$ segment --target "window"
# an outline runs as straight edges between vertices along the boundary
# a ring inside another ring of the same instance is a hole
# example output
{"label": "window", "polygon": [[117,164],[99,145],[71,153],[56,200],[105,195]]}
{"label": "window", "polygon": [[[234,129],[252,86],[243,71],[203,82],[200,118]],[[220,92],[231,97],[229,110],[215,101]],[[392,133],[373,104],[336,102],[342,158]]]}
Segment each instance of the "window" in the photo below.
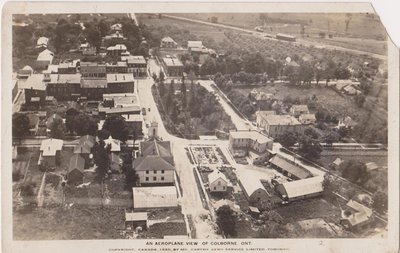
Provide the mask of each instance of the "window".
{"label": "window", "polygon": [[146,174],[149,174],[149,172],[150,171],[146,170]]}
{"label": "window", "polygon": [[214,190],[216,190],[216,187],[213,187]]}
{"label": "window", "polygon": [[146,176],[145,181],[149,181],[149,177],[147,177]]}
{"label": "window", "polygon": [[218,181],[218,186],[220,186],[221,185],[221,181]]}
{"label": "window", "polygon": [[153,181],[156,181],[157,179],[157,177],[153,177]]}
{"label": "window", "polygon": [[154,170],[154,174],[157,174],[157,170]]}
{"label": "window", "polygon": [[161,181],[164,181],[164,177],[161,177]]}
{"label": "window", "polygon": [[223,186],[223,190],[227,189],[225,188],[227,187]]}
{"label": "window", "polygon": [[161,170],[161,172],[163,175],[165,171],[163,170]]}

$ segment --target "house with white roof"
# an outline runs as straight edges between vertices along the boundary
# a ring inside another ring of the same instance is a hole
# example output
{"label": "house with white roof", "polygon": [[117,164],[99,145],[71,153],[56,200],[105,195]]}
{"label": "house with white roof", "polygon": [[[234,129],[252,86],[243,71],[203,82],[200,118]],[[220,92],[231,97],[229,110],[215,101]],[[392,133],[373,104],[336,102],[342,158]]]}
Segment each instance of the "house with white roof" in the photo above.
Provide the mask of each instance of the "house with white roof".
{"label": "house with white roof", "polygon": [[309,110],[307,105],[293,105],[290,109],[289,114],[295,117],[298,117],[303,114],[309,114]]}
{"label": "house with white roof", "polygon": [[47,69],[48,67],[52,62],[54,57],[54,53],[47,49],[46,49],[39,53],[37,58],[36,61],[36,66],[39,68]]}
{"label": "house with white roof", "polygon": [[168,36],[163,38],[162,37],[160,47],[163,48],[177,48],[178,46],[178,44],[170,37]]}
{"label": "house with white roof", "polygon": [[107,48],[107,54],[111,56],[121,56],[121,54],[127,51],[127,47],[123,44],[116,44],[115,46],[111,46]]}
{"label": "house with white roof", "polygon": [[282,183],[275,186],[275,190],[280,196],[283,200],[291,202],[302,199],[314,197],[322,194],[323,190],[323,186],[324,176],[316,176],[314,177],[292,181]]}
{"label": "house with white roof", "polygon": [[112,152],[119,153],[121,150],[120,144],[121,142],[119,140],[115,139],[113,139],[111,135],[110,135],[108,139],[104,140],[104,141],[106,148],[109,144],[111,148],[110,152],[111,151]]}
{"label": "house with white roof", "polygon": [[42,141],[40,148],[40,154],[38,164],[40,166],[44,165],[52,167],[56,166],[57,161],[63,146],[63,140],[59,139],[49,138],[51,139],[46,139]]}
{"label": "house with white roof", "polygon": [[153,187],[132,187],[133,195],[133,206],[134,210],[150,209],[155,208],[169,208],[178,207],[178,196],[177,191],[175,186],[157,186]]}
{"label": "house with white roof", "polygon": [[242,131],[231,131],[229,137],[229,148],[234,155],[236,150],[250,150],[255,152],[259,154],[264,153],[269,149],[272,150],[273,141],[265,135],[257,131],[252,130],[248,131],[244,130]]}
{"label": "house with white roof", "polygon": [[303,124],[304,125],[315,124],[316,120],[315,114],[307,113],[309,114],[301,114],[299,117],[299,122]]}
{"label": "house with white roof", "polygon": [[265,188],[262,184],[259,178],[256,177],[250,174],[245,177],[241,177],[239,181],[239,183],[243,190],[243,192],[246,197],[247,198],[250,205],[256,205],[262,201],[268,200],[269,196],[269,195]]}
{"label": "house with white roof", "polygon": [[353,200],[350,200],[346,205],[347,209],[342,211],[342,217],[339,223],[347,229],[352,230],[363,228],[368,225],[371,221],[373,216],[373,211],[369,208]]}
{"label": "house with white roof", "polygon": [[215,169],[212,173],[208,174],[208,177],[209,189],[211,193],[218,192],[227,192],[228,180],[224,174],[217,169]]}
{"label": "house with white roof", "polygon": [[257,126],[263,129],[266,133],[268,137],[275,138],[279,137],[282,134],[286,132],[301,133],[303,129],[302,124],[294,117],[290,115],[271,115],[257,114]]}

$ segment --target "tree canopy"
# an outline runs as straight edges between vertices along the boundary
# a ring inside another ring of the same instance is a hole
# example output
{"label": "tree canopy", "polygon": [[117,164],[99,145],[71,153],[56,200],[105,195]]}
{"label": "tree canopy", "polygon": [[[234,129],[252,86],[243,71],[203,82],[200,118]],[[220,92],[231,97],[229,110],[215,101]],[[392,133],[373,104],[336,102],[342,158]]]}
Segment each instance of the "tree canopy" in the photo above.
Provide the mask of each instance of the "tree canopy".
{"label": "tree canopy", "polygon": [[30,122],[28,117],[26,114],[18,113],[14,113],[12,117],[12,136],[15,137],[19,138],[24,136],[28,134],[29,132],[30,126]]}
{"label": "tree canopy", "polygon": [[129,130],[126,123],[124,118],[122,116],[118,115],[113,115],[108,117],[107,117],[105,121],[102,129],[105,130],[109,131],[112,137],[112,138],[120,140],[124,142],[128,139],[129,131]]}
{"label": "tree canopy", "polygon": [[224,205],[218,209],[216,213],[217,215],[217,222],[220,226],[226,236],[232,236],[236,234],[236,230],[235,219],[234,214],[232,210],[228,205]]}

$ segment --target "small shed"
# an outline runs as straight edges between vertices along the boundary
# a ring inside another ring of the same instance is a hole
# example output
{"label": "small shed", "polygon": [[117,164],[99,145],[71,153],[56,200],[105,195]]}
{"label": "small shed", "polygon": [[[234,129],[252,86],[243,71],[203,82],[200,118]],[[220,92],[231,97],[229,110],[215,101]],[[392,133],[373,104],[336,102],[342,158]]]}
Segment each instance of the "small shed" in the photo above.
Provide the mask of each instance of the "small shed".
{"label": "small shed", "polygon": [[126,212],[125,215],[125,228],[128,229],[134,229],[139,226],[143,228],[143,229],[147,229],[148,213],[146,212]]}
{"label": "small shed", "polygon": [[366,167],[368,172],[378,169],[380,167],[374,162],[369,162],[365,164]]}
{"label": "small shed", "polygon": [[67,181],[69,185],[79,185],[83,183],[84,173],[83,174],[85,164],[85,160],[78,154],[74,154],[70,159],[70,163],[68,172],[67,177],[68,181]]}
{"label": "small shed", "polygon": [[257,218],[258,218],[260,214],[260,210],[256,207],[252,206],[249,206],[249,212],[252,217]]}

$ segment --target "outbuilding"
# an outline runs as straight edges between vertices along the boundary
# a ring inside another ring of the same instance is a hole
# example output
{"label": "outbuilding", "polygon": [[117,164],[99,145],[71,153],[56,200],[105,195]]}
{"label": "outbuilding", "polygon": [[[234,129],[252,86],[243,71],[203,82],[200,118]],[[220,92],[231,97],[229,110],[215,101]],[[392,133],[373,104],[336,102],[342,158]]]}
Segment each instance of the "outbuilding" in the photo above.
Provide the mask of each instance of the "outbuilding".
{"label": "outbuilding", "polygon": [[218,170],[217,169],[208,175],[209,188],[211,193],[218,192],[226,192],[227,190],[228,180],[224,174]]}

